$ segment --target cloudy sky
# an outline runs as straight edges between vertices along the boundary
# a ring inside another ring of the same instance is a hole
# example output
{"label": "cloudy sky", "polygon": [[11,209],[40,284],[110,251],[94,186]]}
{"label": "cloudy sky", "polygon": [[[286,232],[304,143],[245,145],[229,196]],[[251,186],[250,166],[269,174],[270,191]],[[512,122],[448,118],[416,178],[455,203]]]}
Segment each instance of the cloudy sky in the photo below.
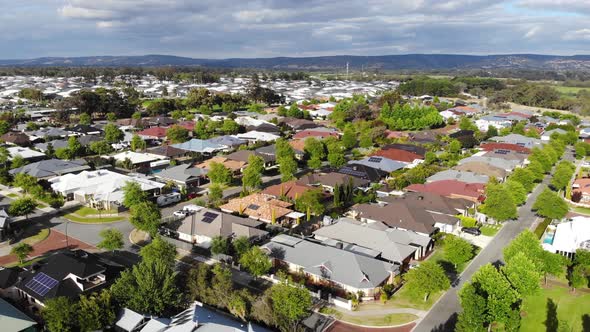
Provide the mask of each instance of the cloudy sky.
{"label": "cloudy sky", "polygon": [[337,0],[136,0],[0,0],[0,59],[31,58],[45,56],[121,55],[166,54],[203,58],[294,56],[334,55],[338,54],[371,55],[419,53],[487,54],[530,53],[569,55],[576,54],[590,54],[590,0]]}

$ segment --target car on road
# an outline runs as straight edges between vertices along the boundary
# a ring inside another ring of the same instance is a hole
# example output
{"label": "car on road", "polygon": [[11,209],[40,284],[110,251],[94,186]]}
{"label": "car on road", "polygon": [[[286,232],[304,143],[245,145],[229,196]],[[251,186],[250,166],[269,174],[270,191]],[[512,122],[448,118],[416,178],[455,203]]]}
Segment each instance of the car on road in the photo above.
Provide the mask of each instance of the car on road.
{"label": "car on road", "polygon": [[185,216],[189,215],[189,211],[183,210],[180,210],[173,212],[173,216],[181,218],[187,217]]}
{"label": "car on road", "polygon": [[475,227],[463,227],[461,230],[462,232],[476,236],[482,235],[481,234],[481,230]]}

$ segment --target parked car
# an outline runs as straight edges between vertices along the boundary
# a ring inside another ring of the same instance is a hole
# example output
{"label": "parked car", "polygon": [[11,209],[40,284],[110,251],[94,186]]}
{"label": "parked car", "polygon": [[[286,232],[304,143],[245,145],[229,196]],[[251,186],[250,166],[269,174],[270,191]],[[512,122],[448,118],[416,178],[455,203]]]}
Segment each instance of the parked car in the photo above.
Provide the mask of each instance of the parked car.
{"label": "parked car", "polygon": [[200,211],[202,208],[203,207],[193,204],[188,204],[183,207],[182,210],[190,214]]}
{"label": "parked car", "polygon": [[184,210],[179,210],[174,212],[173,211],[173,215],[176,217],[182,218],[186,217],[189,213],[188,211]]}
{"label": "parked car", "polygon": [[477,236],[481,235],[481,230],[475,227],[463,227],[461,230],[462,232],[467,233],[472,235]]}
{"label": "parked car", "polygon": [[157,205],[161,207],[164,206],[170,205],[181,201],[181,194],[179,193],[172,193],[160,196],[156,199],[156,201]]}

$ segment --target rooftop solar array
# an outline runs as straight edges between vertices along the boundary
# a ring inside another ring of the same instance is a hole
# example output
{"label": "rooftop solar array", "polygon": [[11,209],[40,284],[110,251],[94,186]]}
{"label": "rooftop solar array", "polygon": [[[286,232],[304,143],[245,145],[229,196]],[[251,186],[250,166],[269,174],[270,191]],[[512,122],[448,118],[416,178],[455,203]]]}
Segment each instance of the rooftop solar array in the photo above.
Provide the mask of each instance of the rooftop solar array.
{"label": "rooftop solar array", "polygon": [[371,157],[368,160],[369,162],[373,162],[378,163],[382,161],[382,158],[376,157]]}
{"label": "rooftop solar array", "polygon": [[209,212],[205,212],[203,215],[203,217],[202,222],[209,223],[210,223],[218,217],[218,214]]}
{"label": "rooftop solar array", "polygon": [[509,153],[509,151],[507,150],[496,150],[495,153],[497,154],[501,154],[505,155]]}
{"label": "rooftop solar array", "polygon": [[58,284],[58,281],[51,277],[41,272],[34,276],[25,286],[40,296],[44,296],[46,294],[54,287]]}
{"label": "rooftop solar array", "polygon": [[344,167],[339,170],[340,173],[349,175],[357,177],[364,177],[365,175],[365,173],[364,172],[355,170],[349,167]]}

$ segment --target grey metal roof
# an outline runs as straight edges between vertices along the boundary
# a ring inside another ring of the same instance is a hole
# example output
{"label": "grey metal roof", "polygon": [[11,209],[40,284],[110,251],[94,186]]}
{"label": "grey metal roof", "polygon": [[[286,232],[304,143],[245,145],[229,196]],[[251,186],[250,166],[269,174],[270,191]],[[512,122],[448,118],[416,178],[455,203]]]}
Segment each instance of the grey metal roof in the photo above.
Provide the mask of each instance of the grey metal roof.
{"label": "grey metal roof", "polygon": [[1,298],[0,299],[0,323],[2,327],[2,331],[23,331],[37,324],[34,320],[29,317],[24,313],[12,305],[8,302]]}
{"label": "grey metal roof", "polygon": [[57,159],[50,159],[28,164],[19,168],[13,169],[8,172],[11,174],[24,173],[39,178],[44,178],[52,176],[59,176],[70,173],[79,172],[90,169],[85,160],[74,160],[70,161]]}
{"label": "grey metal roof", "polygon": [[515,144],[523,146],[529,148],[543,144],[543,142],[539,139],[533,138],[518,134],[510,134],[506,136],[496,136],[489,139],[491,141],[501,142],[506,143]]}
{"label": "grey metal roof", "polygon": [[242,145],[247,144],[247,140],[243,140],[234,136],[226,135],[222,136],[215,137],[207,140],[205,141],[209,142],[209,143],[222,145],[230,147],[238,146]]}
{"label": "grey metal roof", "polygon": [[348,162],[348,164],[358,164],[363,165],[381,170],[389,173],[399,169],[403,168],[408,164],[401,162],[397,161],[387,158],[379,156],[375,156],[371,157],[367,157],[363,159],[359,160],[353,160]]}
{"label": "grey metal roof", "polygon": [[472,157],[464,158],[457,163],[460,165],[467,163],[474,162],[479,162],[483,163],[499,168],[503,169],[507,171],[512,171],[516,167],[521,164],[521,160],[512,160],[487,156],[470,156]]}
{"label": "grey metal roof", "polygon": [[455,180],[467,183],[484,183],[482,184],[488,183],[489,177],[485,175],[479,175],[475,173],[453,170],[446,170],[441,172],[440,172],[433,175],[426,180],[427,183],[436,181],[447,180]]}
{"label": "grey metal roof", "polygon": [[192,139],[186,142],[172,145],[174,147],[184,150],[196,152],[213,152],[218,150],[222,150],[225,146],[218,144],[216,144],[206,140],[196,139]]}
{"label": "grey metal roof", "polygon": [[271,242],[263,246],[274,257],[283,261],[288,262],[303,268],[305,272],[324,278],[328,279],[340,284],[350,286],[359,289],[372,289],[382,284],[386,279],[390,277],[391,272],[397,271],[397,266],[371,257],[323,245],[311,241],[296,238],[283,234],[272,239]]}
{"label": "grey metal roof", "polygon": [[205,169],[194,167],[190,164],[183,164],[167,168],[158,173],[155,174],[155,177],[167,180],[171,180],[181,182],[186,182],[194,178],[206,175],[208,171]]}

